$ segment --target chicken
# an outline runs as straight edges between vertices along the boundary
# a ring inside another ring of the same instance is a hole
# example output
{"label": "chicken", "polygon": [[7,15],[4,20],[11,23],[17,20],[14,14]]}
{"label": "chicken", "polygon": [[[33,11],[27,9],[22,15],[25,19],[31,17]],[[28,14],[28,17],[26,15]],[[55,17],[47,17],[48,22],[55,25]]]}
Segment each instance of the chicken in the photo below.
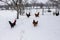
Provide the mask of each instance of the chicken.
{"label": "chicken", "polygon": [[36,25],[37,27],[38,21],[33,20],[33,24],[35,28]]}
{"label": "chicken", "polygon": [[10,20],[9,23],[12,29],[16,24],[16,20],[14,20],[13,24]]}
{"label": "chicken", "polygon": [[29,19],[30,15],[30,11],[28,15],[26,12],[26,15]]}
{"label": "chicken", "polygon": [[36,14],[35,12],[35,17],[39,17],[39,12]]}

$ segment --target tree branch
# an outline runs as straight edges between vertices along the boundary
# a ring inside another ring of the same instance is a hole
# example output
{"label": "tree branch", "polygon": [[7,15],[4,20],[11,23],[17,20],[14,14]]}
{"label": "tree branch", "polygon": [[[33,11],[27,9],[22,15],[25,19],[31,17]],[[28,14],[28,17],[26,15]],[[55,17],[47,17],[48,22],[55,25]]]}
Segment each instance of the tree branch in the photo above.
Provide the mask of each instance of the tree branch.
{"label": "tree branch", "polygon": [[9,5],[10,5],[10,4],[4,1],[0,1],[5,3]]}

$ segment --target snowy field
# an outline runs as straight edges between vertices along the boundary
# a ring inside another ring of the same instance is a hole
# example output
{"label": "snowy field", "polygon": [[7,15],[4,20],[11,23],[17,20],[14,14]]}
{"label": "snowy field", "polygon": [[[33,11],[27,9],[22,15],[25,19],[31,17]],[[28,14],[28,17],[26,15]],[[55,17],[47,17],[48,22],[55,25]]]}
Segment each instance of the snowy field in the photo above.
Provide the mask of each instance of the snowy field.
{"label": "snowy field", "polygon": [[[17,22],[15,27],[11,29],[10,24],[8,23],[8,21],[12,21],[13,22],[14,19],[16,19],[16,11],[9,10],[9,11],[8,10],[3,10],[2,11],[0,10],[0,40],[60,40],[60,15],[59,16],[53,16],[53,14],[52,14],[54,12],[48,13],[46,10],[44,11],[44,15],[42,15],[42,10],[35,10],[34,9],[29,11],[27,10],[27,11],[25,11],[25,13],[27,12],[28,13],[28,12],[31,12],[31,16],[28,18],[26,17],[26,15],[24,14],[24,16],[20,16],[19,19],[17,19]],[[32,22],[34,18],[35,20],[38,20],[38,24],[37,27],[35,27],[33,26]],[[34,16],[34,13],[36,13],[36,12],[40,12],[40,16],[38,17],[37,18]],[[54,10],[52,10],[53,12]],[[28,12],[27,11],[28,11]]]}

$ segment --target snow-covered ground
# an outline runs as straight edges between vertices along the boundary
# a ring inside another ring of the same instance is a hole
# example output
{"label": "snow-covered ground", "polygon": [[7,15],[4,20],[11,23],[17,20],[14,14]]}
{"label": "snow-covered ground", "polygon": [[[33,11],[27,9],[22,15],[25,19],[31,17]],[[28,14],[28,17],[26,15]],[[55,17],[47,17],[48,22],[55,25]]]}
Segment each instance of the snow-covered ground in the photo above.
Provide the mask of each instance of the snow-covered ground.
{"label": "snow-covered ground", "polygon": [[[17,21],[16,26],[15,27],[11,29],[10,25],[9,25],[8,21],[12,21],[12,23],[15,18],[16,20],[16,11],[8,10],[10,11],[6,10],[1,11],[0,9],[0,40],[60,40],[60,16],[53,16],[51,11],[51,13],[46,12],[46,9],[44,15],[42,15],[42,10],[35,10],[33,9],[27,12],[32,12],[31,13],[31,15],[28,19],[24,13],[24,16],[20,16],[19,20],[18,18]],[[38,26],[36,27],[34,27],[32,23],[33,19],[38,20]],[[34,13],[37,13],[35,12],[40,12],[40,16],[36,18],[34,15]],[[24,12],[26,13],[27,11]],[[52,9],[52,11],[53,11],[53,10]]]}

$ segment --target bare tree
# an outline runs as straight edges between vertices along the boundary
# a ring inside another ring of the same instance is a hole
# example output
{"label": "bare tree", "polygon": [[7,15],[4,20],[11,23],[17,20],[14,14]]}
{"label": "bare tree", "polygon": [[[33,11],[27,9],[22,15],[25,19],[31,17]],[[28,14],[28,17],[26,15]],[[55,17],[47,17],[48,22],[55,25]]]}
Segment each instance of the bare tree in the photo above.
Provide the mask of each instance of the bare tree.
{"label": "bare tree", "polygon": [[52,4],[52,6],[56,6],[54,7],[58,8],[60,4],[60,0],[49,0]]}
{"label": "bare tree", "polygon": [[22,13],[21,13],[24,7],[23,3],[22,5],[22,0],[11,0],[12,1],[10,3],[7,1],[11,1],[9,0],[4,0],[6,1],[1,0],[0,1],[5,3],[11,8],[12,8],[17,11],[17,19],[19,19],[19,14],[22,15]]}
{"label": "bare tree", "polygon": [[30,1],[33,6],[33,9],[34,7],[37,2],[37,0],[32,0]]}

